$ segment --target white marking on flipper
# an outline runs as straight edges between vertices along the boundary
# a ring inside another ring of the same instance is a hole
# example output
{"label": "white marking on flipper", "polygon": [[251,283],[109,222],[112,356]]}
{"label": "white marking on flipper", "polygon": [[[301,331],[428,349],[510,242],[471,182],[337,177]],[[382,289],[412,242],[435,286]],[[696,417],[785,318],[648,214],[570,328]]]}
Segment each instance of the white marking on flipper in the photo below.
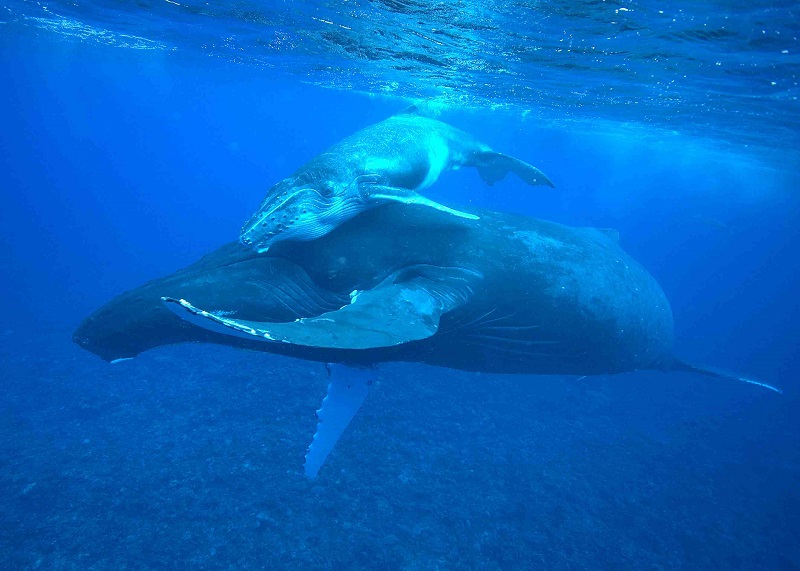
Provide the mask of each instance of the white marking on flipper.
{"label": "white marking on flipper", "polygon": [[330,380],[327,393],[317,414],[318,421],[317,428],[305,458],[304,471],[307,477],[314,479],[338,440],[355,415],[364,401],[375,378],[375,374],[373,370],[355,368],[339,364],[327,364]]}
{"label": "white marking on flipper", "polygon": [[256,338],[268,341],[276,341],[267,330],[254,328],[244,325],[236,320],[216,315],[198,308],[184,299],[178,299],[162,296],[162,300],[168,309],[182,319],[199,327],[216,333],[248,339]]}

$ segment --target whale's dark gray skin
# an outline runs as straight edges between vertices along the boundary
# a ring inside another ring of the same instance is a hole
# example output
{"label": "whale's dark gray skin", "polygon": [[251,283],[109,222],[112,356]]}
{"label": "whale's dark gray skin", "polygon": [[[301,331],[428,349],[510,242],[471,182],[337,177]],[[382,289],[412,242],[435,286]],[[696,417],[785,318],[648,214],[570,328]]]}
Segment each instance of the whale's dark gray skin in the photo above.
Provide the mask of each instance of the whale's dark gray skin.
{"label": "whale's dark gray skin", "polygon": [[[689,367],[672,358],[672,315],[668,301],[655,279],[619,247],[615,231],[571,227],[522,216],[485,211],[477,221],[462,219],[423,207],[392,204],[364,213],[317,241],[283,243],[264,255],[236,243],[227,244],[184,269],[116,297],[85,320],[73,334],[77,344],[109,361],[133,357],[146,350],[173,343],[204,341],[268,351],[316,361],[370,364],[385,361],[413,361],[463,370],[508,373],[593,375],[646,369],[685,370]],[[248,335],[238,337],[197,327],[174,315],[162,302],[163,297],[187,301],[220,319],[272,326],[283,323],[278,342]],[[340,313],[348,314],[335,339],[313,319]],[[374,332],[359,330],[357,309],[363,302]],[[398,315],[415,316],[421,323],[403,328],[390,321]],[[316,327],[317,338],[285,342],[299,331]],[[380,303],[405,296],[411,310]],[[724,377],[731,375],[698,371]]]}
{"label": "whale's dark gray skin", "polygon": [[356,368],[387,361],[412,361],[465,370],[506,373],[591,375],[649,369],[690,371],[775,388],[758,381],[687,365],[672,357],[673,325],[669,303],[653,277],[619,247],[613,232],[586,228],[572,228],[549,222],[505,214],[481,212],[479,221],[456,218],[435,209],[392,204],[363,213],[317,241],[281,243],[264,255],[237,243],[226,245],[187,268],[118,296],[85,320],[74,333],[74,341],[108,361],[130,358],[148,349],[172,343],[203,341],[278,353],[321,362],[345,363],[351,367],[332,367],[331,385],[318,415],[320,422],[306,458],[305,473],[313,479],[368,393],[375,372]]}
{"label": "whale's dark gray skin", "polygon": [[[384,361],[414,361],[460,369],[504,373],[560,373],[582,375],[622,372],[645,368],[668,369],[672,366],[672,317],[669,305],[657,282],[619,247],[611,233],[589,228],[572,228],[541,220],[483,211],[479,221],[459,219],[433,209],[393,204],[361,214],[317,241],[283,243],[263,255],[238,244],[226,245],[183,270],[141,286],[112,300],[81,324],[73,337],[80,345],[107,360],[129,358],[156,346],[187,341],[208,341],[281,353],[312,360],[366,364]],[[161,297],[185,300],[222,320],[269,324],[290,329],[275,335],[277,340],[235,337],[198,328],[173,315],[162,302]],[[367,325],[340,325],[335,340],[326,340],[330,332],[318,330],[319,339],[292,341],[293,331],[313,330],[315,317],[357,310],[363,304],[374,327],[389,323],[384,332],[366,334]],[[420,321],[388,340],[379,336],[399,330],[390,321],[399,314]],[[409,311],[382,305],[382,299],[410,298]]]}
{"label": "whale's dark gray skin", "polygon": [[474,218],[473,214],[453,210],[418,194],[433,184],[443,171],[464,166],[475,167],[485,182],[493,184],[512,171],[530,185],[552,185],[551,181],[538,169],[520,160],[494,151],[468,134],[440,121],[420,116],[413,107],[383,121],[365,128],[335,145],[300,168],[291,176],[272,187],[257,211],[244,225],[240,237],[242,243],[263,252],[276,243],[286,240],[309,240],[319,238],[361,212],[391,201],[429,206],[460,217]]}

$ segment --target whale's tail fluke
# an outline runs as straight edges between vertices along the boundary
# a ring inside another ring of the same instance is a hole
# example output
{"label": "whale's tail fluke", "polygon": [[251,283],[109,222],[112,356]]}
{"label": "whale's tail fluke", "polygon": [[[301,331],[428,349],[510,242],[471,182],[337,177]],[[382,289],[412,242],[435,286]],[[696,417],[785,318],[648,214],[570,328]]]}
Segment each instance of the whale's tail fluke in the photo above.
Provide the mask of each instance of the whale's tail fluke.
{"label": "whale's tail fluke", "polygon": [[716,368],[695,366],[676,359],[672,364],[669,370],[676,371],[683,371],[721,379],[747,383],[765,388],[780,394],[784,394],[782,390],[772,385],[762,381],[740,375],[736,373]]}
{"label": "whale's tail fluke", "polygon": [[554,187],[552,181],[541,171],[535,167],[519,159],[493,151],[484,151],[476,153],[470,158],[468,166],[475,166],[478,170],[481,177],[487,184],[492,185],[506,176],[508,172],[513,172],[529,185],[545,185]]}

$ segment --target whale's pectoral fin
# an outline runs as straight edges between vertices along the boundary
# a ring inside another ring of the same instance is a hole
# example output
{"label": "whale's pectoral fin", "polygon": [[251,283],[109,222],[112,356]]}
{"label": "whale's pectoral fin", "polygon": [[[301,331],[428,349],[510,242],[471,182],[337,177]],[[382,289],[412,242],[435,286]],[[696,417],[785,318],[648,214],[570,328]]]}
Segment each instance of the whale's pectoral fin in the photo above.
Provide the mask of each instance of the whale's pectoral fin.
{"label": "whale's pectoral fin", "polygon": [[471,156],[467,166],[475,166],[478,170],[481,177],[487,184],[492,185],[505,177],[508,172],[513,172],[529,185],[541,185],[554,186],[551,180],[541,171],[535,167],[523,161],[513,157],[492,151],[477,152]]}
{"label": "whale's pectoral fin", "polygon": [[472,220],[479,220],[478,216],[453,209],[429,199],[419,194],[412,190],[395,187],[371,184],[366,186],[362,191],[362,196],[370,201],[379,202],[393,201],[405,204],[415,204],[430,207],[447,213],[455,216]]}
{"label": "whale's pectoral fin", "polygon": [[312,479],[316,477],[322,465],[366,398],[375,379],[375,370],[356,368],[338,364],[326,364],[329,377],[329,384],[327,393],[317,414],[318,422],[316,431],[305,458],[304,471],[306,476]]}
{"label": "whale's pectoral fin", "polygon": [[440,316],[464,303],[472,296],[471,286],[480,275],[470,270],[429,266],[412,266],[394,274],[372,289],[351,294],[351,303],[339,309],[313,317],[298,319],[292,322],[259,322],[236,319],[198,308],[185,300],[166,297],[162,298],[167,307],[181,318],[205,329],[247,339],[329,349],[350,349],[359,350],[389,347],[427,338],[438,331]]}

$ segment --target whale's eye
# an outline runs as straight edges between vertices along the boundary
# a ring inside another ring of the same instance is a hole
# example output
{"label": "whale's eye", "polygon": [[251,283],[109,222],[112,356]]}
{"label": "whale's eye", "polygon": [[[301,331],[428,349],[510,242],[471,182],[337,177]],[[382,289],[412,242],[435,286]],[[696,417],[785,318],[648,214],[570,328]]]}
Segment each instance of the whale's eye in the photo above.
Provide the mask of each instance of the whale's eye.
{"label": "whale's eye", "polygon": [[321,197],[326,198],[331,198],[333,195],[333,190],[331,187],[327,186],[323,186],[317,189],[314,189]]}

